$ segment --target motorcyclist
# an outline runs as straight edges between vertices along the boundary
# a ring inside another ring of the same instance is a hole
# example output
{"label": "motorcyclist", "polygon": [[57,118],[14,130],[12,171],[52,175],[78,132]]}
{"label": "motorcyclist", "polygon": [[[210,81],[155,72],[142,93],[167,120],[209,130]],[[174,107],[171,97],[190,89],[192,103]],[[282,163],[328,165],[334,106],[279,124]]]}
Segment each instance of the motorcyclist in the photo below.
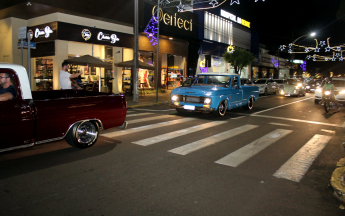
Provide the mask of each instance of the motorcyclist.
{"label": "motorcyclist", "polygon": [[338,110],[339,111],[340,111],[340,107],[339,107],[337,102],[335,98],[334,90],[336,90],[336,88],[335,88],[333,83],[332,85],[332,80],[326,77],[324,81],[324,84],[322,88],[323,89],[322,92],[322,101],[321,105],[323,105],[325,101],[324,99],[325,97],[325,93],[326,91],[330,91],[331,93],[330,98],[333,103],[334,104],[335,104]]}

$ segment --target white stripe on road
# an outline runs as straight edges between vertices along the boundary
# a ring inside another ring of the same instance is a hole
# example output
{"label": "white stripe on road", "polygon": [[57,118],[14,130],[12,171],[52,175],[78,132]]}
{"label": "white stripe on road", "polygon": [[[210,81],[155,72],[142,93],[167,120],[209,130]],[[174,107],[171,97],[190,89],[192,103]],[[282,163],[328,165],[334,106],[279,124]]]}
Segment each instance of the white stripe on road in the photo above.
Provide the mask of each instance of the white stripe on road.
{"label": "white stripe on road", "polygon": [[152,111],[156,112],[155,111],[159,112],[163,112],[175,110],[177,109],[170,109],[164,110],[160,110],[146,109],[134,109],[132,110],[146,111]]}
{"label": "white stripe on road", "polygon": [[157,116],[145,118],[138,119],[126,121],[129,124],[144,122],[154,120],[165,118],[176,118],[176,116],[168,115],[161,115]]}
{"label": "white stripe on road", "polygon": [[324,125],[338,127],[343,127],[342,125],[334,124],[325,123],[321,122],[310,121],[306,120],[296,119],[280,117],[271,116],[263,115],[255,115],[252,117],[258,117],[269,118],[283,120],[299,122],[314,124]]}
{"label": "white stripe on road", "polygon": [[132,143],[144,146],[152,145],[153,144],[171,139],[188,134],[196,132],[202,130],[212,127],[217,126],[228,122],[226,121],[213,121],[215,122],[204,123],[206,124],[199,125],[184,129],[168,133],[153,137],[138,141],[132,142]]}
{"label": "white stripe on road", "polygon": [[217,134],[207,138],[197,141],[191,143],[171,150],[169,150],[169,152],[178,154],[182,155],[186,155],[190,153],[206,147],[217,143],[218,142],[228,139],[235,136],[253,129],[259,127],[256,125],[245,125],[240,127],[236,128]]}
{"label": "white stripe on road", "polygon": [[128,117],[140,116],[147,115],[151,115],[155,113],[139,113],[137,114],[132,114],[125,116]]}
{"label": "white stripe on road", "polygon": [[282,126],[291,126],[291,125],[279,123],[270,122],[269,124],[273,125]]}
{"label": "white stripe on road", "polygon": [[286,106],[297,103],[303,101],[308,100],[313,98],[314,97],[310,97],[308,98],[307,98],[300,100],[290,103],[278,106],[264,110],[257,112],[256,112],[252,114],[251,113],[252,117],[254,114],[254,116],[256,115],[260,113],[269,111],[275,109]]}
{"label": "white stripe on road", "polygon": [[331,130],[322,129],[320,130],[328,133],[335,134],[337,132],[333,130]]}
{"label": "white stripe on road", "polygon": [[125,130],[118,131],[107,133],[102,134],[101,136],[107,137],[110,138],[134,133],[148,130],[152,129],[159,128],[166,126],[170,126],[176,124],[183,123],[189,121],[194,120],[196,119],[190,118],[184,118],[182,119],[174,120],[160,123],[143,126],[141,127],[133,128]]}
{"label": "white stripe on road", "polygon": [[127,113],[134,113],[134,111],[127,111]]}
{"label": "white stripe on road", "polygon": [[239,116],[241,117],[230,118],[234,120],[240,119],[245,117],[247,116]]}
{"label": "white stripe on road", "polygon": [[292,181],[299,182],[307,171],[315,159],[327,144],[331,138],[331,136],[327,136],[317,134],[311,139],[296,153],[282,166],[280,168],[273,176],[280,178],[284,178]]}
{"label": "white stripe on road", "polygon": [[280,139],[289,134],[293,131],[292,130],[278,129],[276,129],[270,133],[258,139],[236,151],[215,162],[216,163],[229,166],[236,167],[244,162],[261,151]]}

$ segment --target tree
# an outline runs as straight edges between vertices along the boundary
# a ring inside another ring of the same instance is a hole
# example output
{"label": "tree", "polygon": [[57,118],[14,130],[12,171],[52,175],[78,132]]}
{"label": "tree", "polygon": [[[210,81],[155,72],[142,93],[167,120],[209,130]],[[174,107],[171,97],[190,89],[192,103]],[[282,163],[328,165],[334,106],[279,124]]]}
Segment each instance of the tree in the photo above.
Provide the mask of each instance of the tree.
{"label": "tree", "polygon": [[243,68],[250,64],[254,59],[254,55],[248,51],[247,50],[236,47],[234,51],[232,53],[226,52],[223,55],[224,58],[226,62],[230,63],[234,68],[235,72],[236,73],[241,75],[241,72]]}

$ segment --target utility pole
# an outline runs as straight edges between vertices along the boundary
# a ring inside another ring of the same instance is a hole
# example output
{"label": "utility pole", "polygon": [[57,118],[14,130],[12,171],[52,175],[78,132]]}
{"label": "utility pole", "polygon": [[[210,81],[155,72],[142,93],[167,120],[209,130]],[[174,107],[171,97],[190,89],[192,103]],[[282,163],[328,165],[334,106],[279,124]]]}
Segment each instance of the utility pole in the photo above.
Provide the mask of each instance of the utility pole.
{"label": "utility pole", "polygon": [[158,0],[157,9],[157,23],[158,21],[157,26],[157,52],[156,69],[156,103],[158,103],[158,86],[159,70],[159,31],[160,15],[160,0]]}
{"label": "utility pole", "polygon": [[133,102],[138,102],[138,96],[139,98],[138,91],[138,84],[139,86],[138,79],[138,11],[139,13],[138,6],[138,0],[133,0],[135,1],[134,4],[134,58],[133,77]]}

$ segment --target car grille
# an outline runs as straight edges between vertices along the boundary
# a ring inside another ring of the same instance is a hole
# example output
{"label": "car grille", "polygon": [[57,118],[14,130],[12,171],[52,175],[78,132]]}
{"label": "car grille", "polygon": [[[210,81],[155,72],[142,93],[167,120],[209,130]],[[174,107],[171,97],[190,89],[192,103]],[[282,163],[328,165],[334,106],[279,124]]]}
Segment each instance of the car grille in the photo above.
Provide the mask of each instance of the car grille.
{"label": "car grille", "polygon": [[202,103],[203,105],[205,97],[191,96],[182,95],[178,95],[178,100],[176,101],[180,102],[195,103]]}

